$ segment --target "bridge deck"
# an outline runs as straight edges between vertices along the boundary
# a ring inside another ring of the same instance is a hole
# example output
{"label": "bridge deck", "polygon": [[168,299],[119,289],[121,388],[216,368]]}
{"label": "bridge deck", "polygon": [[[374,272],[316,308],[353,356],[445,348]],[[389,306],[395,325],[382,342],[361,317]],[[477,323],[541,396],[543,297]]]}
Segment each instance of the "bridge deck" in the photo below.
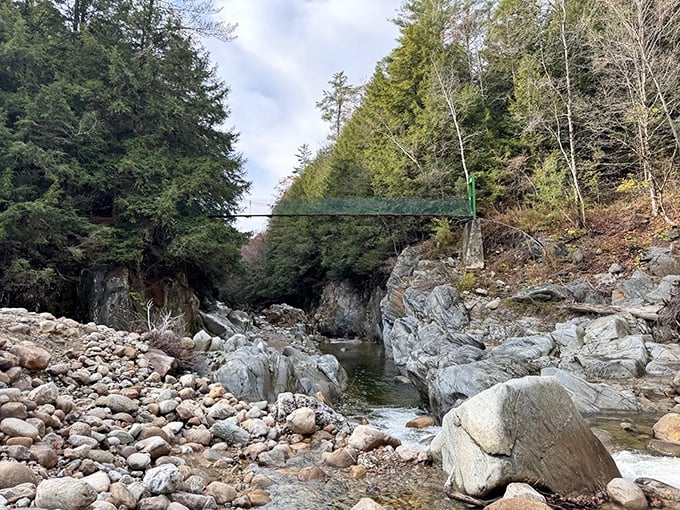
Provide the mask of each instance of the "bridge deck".
{"label": "bridge deck", "polygon": [[271,206],[263,207],[261,203],[248,202],[232,217],[305,217],[328,216],[350,216],[354,217],[371,216],[419,216],[469,217],[474,216],[468,199],[455,197],[437,198],[386,198],[378,197],[356,198],[346,198],[288,199],[281,202],[272,209]]}

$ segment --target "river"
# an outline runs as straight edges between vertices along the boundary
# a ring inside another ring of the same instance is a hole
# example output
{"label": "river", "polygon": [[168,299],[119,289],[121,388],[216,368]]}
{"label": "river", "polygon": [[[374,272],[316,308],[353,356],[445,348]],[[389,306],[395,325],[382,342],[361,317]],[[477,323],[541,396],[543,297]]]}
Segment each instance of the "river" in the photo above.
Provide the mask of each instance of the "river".
{"label": "river", "polygon": [[[438,431],[438,427],[422,430],[405,428],[405,424],[418,415],[427,413],[422,407],[418,393],[413,386],[399,381],[399,371],[386,355],[382,345],[366,342],[337,340],[323,345],[322,349],[327,353],[335,355],[348,373],[350,381],[342,412],[349,415],[360,415],[366,417],[370,423],[400,439],[406,445],[424,449]],[[597,417],[589,419],[590,425],[603,431],[607,438],[606,442],[624,478],[631,479],[647,476],[680,488],[680,458],[671,458],[654,455],[646,448],[651,434],[651,426],[658,417],[637,415],[622,417]],[[632,421],[640,432],[634,434],[623,430],[620,425],[622,421]]]}
{"label": "river", "polygon": [[[436,467],[410,463],[385,464],[378,459],[365,478],[352,479],[346,470],[329,470],[327,478],[303,483],[296,478],[300,467],[318,464],[318,454],[298,455],[285,468],[275,469],[253,466],[254,470],[267,474],[275,484],[269,488],[272,502],[261,508],[276,510],[322,509],[335,510],[349,510],[360,498],[369,496],[380,503],[395,510],[460,510],[467,508],[447,498],[444,492],[445,474]],[[324,352],[335,355],[348,372],[349,386],[344,402],[336,409],[349,417],[366,418],[373,425],[400,439],[403,444],[424,450],[440,428],[434,427],[422,430],[406,428],[406,422],[421,414],[427,414],[414,387],[398,380],[399,372],[385,353],[382,346],[367,342],[349,341],[334,341],[321,346]],[[644,416],[589,418],[590,425],[599,430],[625,478],[650,477],[680,488],[680,460],[650,455],[646,448],[654,417]],[[632,434],[623,430],[620,425],[623,420],[635,422],[640,433]]]}

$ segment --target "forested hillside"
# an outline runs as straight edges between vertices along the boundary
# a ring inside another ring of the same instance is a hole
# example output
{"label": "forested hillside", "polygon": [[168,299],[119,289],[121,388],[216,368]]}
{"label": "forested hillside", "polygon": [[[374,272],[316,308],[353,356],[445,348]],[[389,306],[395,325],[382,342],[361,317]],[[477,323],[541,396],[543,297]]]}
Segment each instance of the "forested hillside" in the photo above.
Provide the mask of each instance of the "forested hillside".
{"label": "forested hillside", "polygon": [[211,64],[196,40],[206,33],[228,39],[233,28],[197,18],[190,2],[82,0],[0,0],[0,306],[8,304],[73,314],[81,272],[98,264],[112,264],[129,268],[146,284],[167,275],[186,274],[192,287],[209,292],[237,261],[242,236],[227,223],[209,217],[231,213],[247,185],[243,179],[240,156],[233,151],[236,135],[220,127],[227,117],[227,87],[217,80]]}
{"label": "forested hillside", "polygon": [[[535,229],[563,224],[572,232],[587,233],[589,214],[614,200],[645,200],[648,216],[677,221],[678,207],[670,199],[677,184],[680,149],[680,4],[673,0],[408,0],[395,20],[401,31],[395,49],[378,64],[370,81],[360,88],[349,84],[343,72],[334,75],[317,106],[330,125],[329,144],[314,156],[302,146],[293,183],[278,202],[301,198],[357,196],[361,197],[464,196],[469,175],[475,174],[481,217],[516,210]],[[346,278],[357,283],[381,278],[387,262],[406,244],[430,235],[430,221],[389,219],[287,218],[273,218],[260,246],[252,295],[256,302],[284,300],[303,306],[317,299],[324,280]],[[446,234],[446,225],[438,222],[438,234]]]}
{"label": "forested hillside", "polygon": [[[341,70],[330,78],[327,91],[319,91],[319,114],[329,125],[328,143],[315,154],[302,145],[289,187],[279,199],[278,208],[295,199],[333,197],[464,197],[471,176],[476,177],[479,215],[483,218],[506,213],[506,223],[529,232],[559,226],[578,234],[587,233],[592,212],[615,201],[645,203],[647,217],[677,222],[677,171],[680,155],[680,6],[675,0],[406,0],[394,21],[401,31],[393,51],[378,63],[368,84],[351,84]],[[186,274],[192,288],[211,296],[239,262],[239,249],[244,239],[227,221],[214,218],[231,214],[245,189],[241,157],[234,151],[235,133],[222,128],[227,118],[227,86],[219,81],[199,41],[205,34],[230,39],[232,28],[199,17],[211,3],[194,0],[0,0],[0,303],[73,313],[83,272],[103,264],[127,268],[146,286],[169,275]],[[382,283],[392,260],[405,245],[437,235],[438,241],[449,241],[457,225],[416,218],[278,218],[274,218],[250,251],[249,299],[256,305],[279,301],[305,306],[314,303],[328,280],[346,280],[369,287]]]}

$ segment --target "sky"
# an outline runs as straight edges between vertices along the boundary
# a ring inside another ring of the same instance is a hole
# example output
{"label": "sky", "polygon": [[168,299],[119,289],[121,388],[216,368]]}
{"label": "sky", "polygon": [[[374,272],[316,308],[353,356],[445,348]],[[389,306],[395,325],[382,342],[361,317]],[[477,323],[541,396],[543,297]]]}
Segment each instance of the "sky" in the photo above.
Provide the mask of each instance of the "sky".
{"label": "sky", "polygon": [[[334,73],[344,71],[350,83],[356,85],[368,82],[377,63],[397,46],[398,28],[390,20],[396,16],[403,0],[215,0],[215,5],[221,8],[220,17],[226,22],[238,24],[233,41],[226,43],[211,41],[206,45],[220,77],[231,88],[228,104],[231,113],[227,126],[240,134],[236,149],[245,159],[246,178],[253,183],[243,205],[253,203],[253,209],[262,212],[265,203],[273,202],[276,184],[292,172],[297,163],[295,155],[302,144],[308,144],[314,153],[326,143],[330,127],[321,120],[321,114],[316,106]],[[237,226],[241,231],[260,231],[266,227],[266,218],[238,219]]]}

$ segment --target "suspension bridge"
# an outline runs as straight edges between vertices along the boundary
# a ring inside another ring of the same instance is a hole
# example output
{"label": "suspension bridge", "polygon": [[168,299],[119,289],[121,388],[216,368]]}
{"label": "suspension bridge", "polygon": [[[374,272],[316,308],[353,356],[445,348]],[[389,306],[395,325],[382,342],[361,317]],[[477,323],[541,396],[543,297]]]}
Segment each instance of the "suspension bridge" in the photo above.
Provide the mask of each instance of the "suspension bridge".
{"label": "suspension bridge", "polygon": [[357,217],[376,216],[444,217],[469,218],[476,219],[476,198],[474,177],[471,177],[467,187],[467,197],[402,197],[398,198],[378,197],[334,197],[312,198],[288,198],[272,205],[271,200],[256,197],[252,197],[242,203],[238,212],[230,217],[298,217],[343,216]]}
{"label": "suspension bridge", "polygon": [[465,268],[473,270],[484,268],[483,243],[480,222],[477,218],[475,181],[472,175],[467,184],[467,197],[414,198],[410,197],[395,198],[377,197],[335,197],[292,199],[282,200],[272,205],[271,200],[252,197],[242,204],[239,211],[228,216],[232,218],[277,217],[384,217],[388,216],[417,217],[442,217],[463,219],[467,220],[463,233],[463,247],[461,255]]}

